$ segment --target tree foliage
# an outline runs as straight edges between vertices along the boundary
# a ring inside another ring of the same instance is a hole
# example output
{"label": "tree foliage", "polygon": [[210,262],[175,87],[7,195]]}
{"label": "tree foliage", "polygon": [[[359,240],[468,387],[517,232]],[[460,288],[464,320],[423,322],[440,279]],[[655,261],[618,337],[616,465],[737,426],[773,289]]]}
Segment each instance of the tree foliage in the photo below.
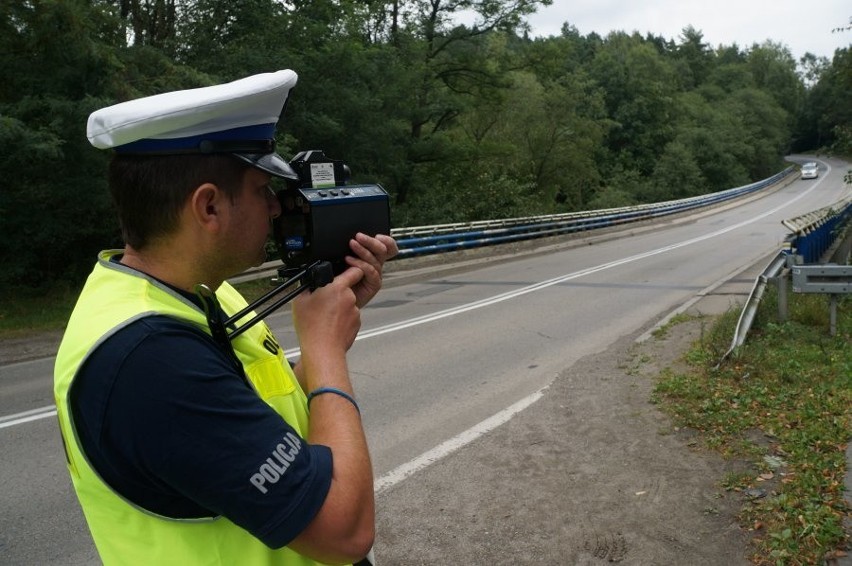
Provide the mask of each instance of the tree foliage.
{"label": "tree foliage", "polygon": [[801,151],[820,148],[843,155],[852,155],[852,105],[849,101],[849,94],[852,90],[852,47],[836,50],[831,64],[823,64],[818,69],[815,82],[806,92],[806,102],[798,119],[794,149]]}
{"label": "tree foliage", "polygon": [[769,42],[743,49],[735,45],[710,48],[699,29],[687,26],[677,39],[622,33],[582,35],[566,21],[559,36],[531,39],[524,19],[548,0],[27,0],[0,4],[0,176],[0,249],[4,263],[0,281],[17,286],[36,287],[61,281],[78,284],[98,249],[120,244],[104,181],[108,155],[89,146],[84,131],[87,115],[96,108],[135,97],[237,79],[258,72],[292,67],[301,76],[281,123],[279,147],[286,156],[304,149],[319,149],[350,164],[355,181],[379,182],[392,193],[394,225],[410,225],[561,212],[673,199],[730,188],[777,172],[786,151],[824,148],[852,151],[852,110],[848,104],[852,59],[848,49],[838,50],[831,62],[808,55],[796,63],[785,46]]}

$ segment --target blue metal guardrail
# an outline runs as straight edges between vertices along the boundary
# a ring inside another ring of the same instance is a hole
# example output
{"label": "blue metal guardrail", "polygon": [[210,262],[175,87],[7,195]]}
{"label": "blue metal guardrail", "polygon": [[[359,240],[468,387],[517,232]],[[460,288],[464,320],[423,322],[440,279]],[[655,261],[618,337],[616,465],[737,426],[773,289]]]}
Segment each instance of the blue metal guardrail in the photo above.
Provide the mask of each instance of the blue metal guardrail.
{"label": "blue metal guardrail", "polygon": [[790,166],[772,177],[750,184],[720,192],[684,199],[635,206],[523,218],[448,224],[392,229],[391,234],[396,239],[400,249],[398,258],[402,258],[530,239],[589,230],[654,218],[703,207],[735,198],[760,190],[774,184],[793,172],[795,168]]}
{"label": "blue metal guardrail", "polygon": [[791,230],[790,241],[795,254],[801,256],[803,263],[810,264],[819,262],[821,257],[831,246],[836,239],[838,230],[842,229],[852,218],[852,197],[848,197],[842,201],[829,206],[783,222],[784,226]]}

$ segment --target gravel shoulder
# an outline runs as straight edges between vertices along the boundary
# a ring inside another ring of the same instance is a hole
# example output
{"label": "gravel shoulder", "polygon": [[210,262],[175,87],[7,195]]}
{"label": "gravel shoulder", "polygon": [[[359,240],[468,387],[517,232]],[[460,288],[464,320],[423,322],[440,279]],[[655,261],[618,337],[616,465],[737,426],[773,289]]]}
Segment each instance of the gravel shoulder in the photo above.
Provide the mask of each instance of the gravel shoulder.
{"label": "gravel shoulder", "polygon": [[[677,429],[649,400],[658,373],[666,367],[678,371],[683,353],[702,333],[713,317],[708,315],[679,323],[661,338],[653,337],[637,344],[637,335],[623,337],[606,351],[584,358],[558,376],[540,400],[503,425],[381,494],[377,502],[379,510],[377,556],[380,565],[463,564],[481,565],[518,564],[677,564],[682,565],[747,564],[749,535],[737,526],[736,515],[742,502],[740,494],[723,490],[718,484],[726,473],[745,470],[744,465],[701,450],[689,431]],[[691,307],[693,315],[718,306],[699,302]]]}
{"label": "gravel shoulder", "polygon": [[62,337],[63,330],[33,333],[24,336],[0,339],[0,365],[4,365],[48,357],[55,356]]}

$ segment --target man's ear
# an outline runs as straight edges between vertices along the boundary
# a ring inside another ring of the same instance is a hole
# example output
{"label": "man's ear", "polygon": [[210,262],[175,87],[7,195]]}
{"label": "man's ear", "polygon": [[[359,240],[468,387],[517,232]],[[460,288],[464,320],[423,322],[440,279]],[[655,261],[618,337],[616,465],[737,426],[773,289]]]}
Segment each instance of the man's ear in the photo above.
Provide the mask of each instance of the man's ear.
{"label": "man's ear", "polygon": [[222,217],[224,200],[226,196],[215,184],[209,183],[204,183],[196,188],[190,196],[188,206],[190,214],[197,224],[197,225],[206,230],[218,231]]}

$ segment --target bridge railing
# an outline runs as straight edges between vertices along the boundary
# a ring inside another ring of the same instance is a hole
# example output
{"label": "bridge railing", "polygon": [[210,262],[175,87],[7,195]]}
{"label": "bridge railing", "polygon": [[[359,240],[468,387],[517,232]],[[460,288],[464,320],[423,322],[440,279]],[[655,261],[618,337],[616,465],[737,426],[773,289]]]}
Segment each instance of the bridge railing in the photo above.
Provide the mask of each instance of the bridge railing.
{"label": "bridge railing", "polygon": [[596,229],[645,220],[700,208],[729,200],[761,190],[778,182],[794,171],[795,167],[790,167],[773,176],[757,182],[723,191],[700,196],[649,204],[589,211],[464,223],[455,223],[392,229],[391,234],[396,239],[401,253],[396,257],[401,258],[497,244]]}
{"label": "bridge railing", "polygon": [[836,240],[838,231],[852,218],[852,195],[842,200],[829,206],[782,222],[791,232],[790,239],[792,247],[796,255],[801,256],[803,263],[807,264],[819,262],[821,257],[832,245]]}

